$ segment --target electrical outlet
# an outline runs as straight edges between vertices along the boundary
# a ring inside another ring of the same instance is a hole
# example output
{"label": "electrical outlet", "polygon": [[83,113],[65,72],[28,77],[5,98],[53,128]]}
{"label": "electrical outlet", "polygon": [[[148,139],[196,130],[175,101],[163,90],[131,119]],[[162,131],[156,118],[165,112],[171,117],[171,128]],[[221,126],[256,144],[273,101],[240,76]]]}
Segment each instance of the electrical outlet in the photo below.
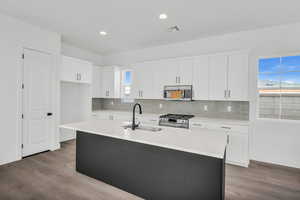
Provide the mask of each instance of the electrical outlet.
{"label": "electrical outlet", "polygon": [[160,110],[161,109],[163,108],[163,104],[160,103],[159,106]]}
{"label": "electrical outlet", "polygon": [[232,107],[231,106],[227,106],[227,111],[230,112],[232,111]]}
{"label": "electrical outlet", "polygon": [[204,111],[208,111],[208,106],[206,105],[204,105]]}

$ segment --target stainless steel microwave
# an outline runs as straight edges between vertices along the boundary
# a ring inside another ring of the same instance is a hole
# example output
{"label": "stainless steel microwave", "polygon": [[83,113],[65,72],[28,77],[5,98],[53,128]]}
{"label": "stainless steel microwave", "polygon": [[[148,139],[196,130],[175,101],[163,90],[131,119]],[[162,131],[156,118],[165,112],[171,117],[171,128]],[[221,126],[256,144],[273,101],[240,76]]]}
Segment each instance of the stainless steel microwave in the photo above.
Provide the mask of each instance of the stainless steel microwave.
{"label": "stainless steel microwave", "polygon": [[169,100],[177,100],[188,101],[192,101],[192,95],[193,97],[192,91],[193,93],[192,86],[193,85],[175,85],[173,86],[164,86],[164,99]]}

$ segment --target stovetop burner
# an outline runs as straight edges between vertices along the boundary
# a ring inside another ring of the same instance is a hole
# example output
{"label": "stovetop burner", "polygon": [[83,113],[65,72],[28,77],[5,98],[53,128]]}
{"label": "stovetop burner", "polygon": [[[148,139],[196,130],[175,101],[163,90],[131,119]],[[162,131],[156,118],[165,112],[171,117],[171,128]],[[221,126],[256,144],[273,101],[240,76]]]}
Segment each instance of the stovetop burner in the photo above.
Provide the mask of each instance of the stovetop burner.
{"label": "stovetop burner", "polygon": [[159,121],[159,125],[162,126],[167,126],[179,128],[189,128],[189,119],[193,117],[194,117],[194,115],[176,114],[168,114],[160,116]]}
{"label": "stovetop burner", "polygon": [[190,115],[180,114],[168,114],[160,116],[160,118],[167,118],[178,119],[182,119],[187,120],[194,117],[194,115]]}

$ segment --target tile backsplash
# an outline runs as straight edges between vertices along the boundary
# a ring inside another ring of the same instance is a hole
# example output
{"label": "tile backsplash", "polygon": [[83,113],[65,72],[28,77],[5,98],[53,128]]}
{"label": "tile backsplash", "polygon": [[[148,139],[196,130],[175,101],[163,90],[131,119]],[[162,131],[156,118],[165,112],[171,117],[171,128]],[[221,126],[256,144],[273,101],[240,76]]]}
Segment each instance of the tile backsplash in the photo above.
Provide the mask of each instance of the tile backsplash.
{"label": "tile backsplash", "polygon": [[122,99],[108,99],[94,98],[92,102],[92,107],[93,111],[98,110],[110,110],[131,111],[133,104],[135,103],[139,103],[143,106],[143,111],[147,113],[152,113],[165,114],[169,113],[188,114],[193,114],[198,117],[219,118],[245,120],[249,120],[249,102],[245,101],[193,101],[189,102],[181,101],[172,101],[147,99],[143,100],[135,100],[134,103],[125,103]]}

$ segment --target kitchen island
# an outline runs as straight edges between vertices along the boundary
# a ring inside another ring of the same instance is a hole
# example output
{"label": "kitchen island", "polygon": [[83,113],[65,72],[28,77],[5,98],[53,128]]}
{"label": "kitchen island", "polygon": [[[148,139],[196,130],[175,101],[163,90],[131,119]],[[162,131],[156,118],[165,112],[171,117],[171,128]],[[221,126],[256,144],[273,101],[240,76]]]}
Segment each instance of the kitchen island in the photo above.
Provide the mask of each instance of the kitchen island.
{"label": "kitchen island", "polygon": [[114,120],[90,120],[84,122],[62,125],[59,127],[75,130],[77,134],[76,147],[76,170],[79,172],[107,183],[146,199],[161,199],[165,200],[187,199],[191,200],[195,199],[224,200],[225,163],[225,154],[227,142],[227,135],[221,131],[205,130],[194,130],[166,127],[162,127],[162,131],[152,132],[138,129],[134,131],[122,127],[122,121]]}

